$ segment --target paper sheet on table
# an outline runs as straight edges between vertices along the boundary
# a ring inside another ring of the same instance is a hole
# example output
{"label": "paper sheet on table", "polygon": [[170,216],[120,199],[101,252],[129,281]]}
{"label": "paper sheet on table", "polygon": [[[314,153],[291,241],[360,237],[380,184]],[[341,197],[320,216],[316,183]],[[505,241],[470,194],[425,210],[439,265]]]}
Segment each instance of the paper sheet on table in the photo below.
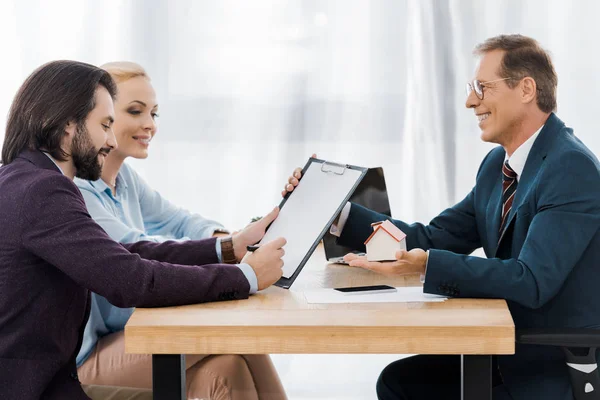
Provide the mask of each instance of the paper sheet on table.
{"label": "paper sheet on table", "polygon": [[305,296],[307,303],[377,303],[400,302],[441,302],[447,300],[447,297],[436,295],[423,293],[423,287],[397,287],[397,292],[389,293],[359,294],[345,294],[330,288],[307,290],[303,292]]}

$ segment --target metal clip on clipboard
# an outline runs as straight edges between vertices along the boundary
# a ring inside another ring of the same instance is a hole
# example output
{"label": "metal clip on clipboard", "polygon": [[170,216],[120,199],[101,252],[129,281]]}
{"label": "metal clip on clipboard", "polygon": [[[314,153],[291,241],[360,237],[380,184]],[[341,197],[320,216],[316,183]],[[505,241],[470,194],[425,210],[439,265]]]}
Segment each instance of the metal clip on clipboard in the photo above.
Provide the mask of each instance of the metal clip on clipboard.
{"label": "metal clip on clipboard", "polygon": [[[302,190],[296,190],[286,195],[280,204],[280,213],[278,217],[270,226],[259,244],[263,244],[281,236],[287,238],[286,253],[283,258],[282,276],[275,285],[286,289],[291,286],[329,228],[367,172],[367,168],[344,164],[329,162],[311,157],[303,168]],[[312,205],[318,203],[318,208]]]}
{"label": "metal clip on clipboard", "polygon": [[[326,162],[326,161],[322,163],[321,167],[321,171],[325,173],[332,173],[336,175],[343,175],[348,168],[349,166],[346,164],[341,164],[330,162]],[[328,169],[325,169],[326,165],[332,167]],[[334,168],[341,168],[341,170],[337,170]]]}

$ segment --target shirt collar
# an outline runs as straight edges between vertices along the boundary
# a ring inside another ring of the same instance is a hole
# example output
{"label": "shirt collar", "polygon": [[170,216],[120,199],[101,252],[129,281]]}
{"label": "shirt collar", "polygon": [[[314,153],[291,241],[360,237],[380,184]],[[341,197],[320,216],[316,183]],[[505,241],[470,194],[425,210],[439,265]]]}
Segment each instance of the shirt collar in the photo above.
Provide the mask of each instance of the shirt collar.
{"label": "shirt collar", "polygon": [[100,178],[98,180],[94,181],[89,181],[92,186],[100,192],[102,192],[107,191],[105,190],[111,191],[110,187]]}
{"label": "shirt collar", "polygon": [[63,175],[65,175],[63,171],[57,163],[55,159],[48,153],[47,152],[43,152],[43,154],[44,154],[50,159]]}
{"label": "shirt collar", "polygon": [[[89,182],[98,190],[102,192],[108,190],[112,195],[112,191],[108,185],[100,178],[98,180]],[[120,172],[119,172],[116,179],[118,188],[119,187],[127,188],[128,186],[126,182],[120,177]],[[60,172],[64,175],[63,171],[57,163],[55,159],[47,152],[43,152],[54,164],[58,168]]]}
{"label": "shirt collar", "polygon": [[[90,181],[90,183],[94,188],[100,192],[103,192],[108,191],[112,196],[112,190],[102,179],[102,178],[97,179],[99,180],[94,181]],[[117,195],[121,190],[122,189],[126,189],[128,186],[125,180],[121,178],[121,174],[120,170],[116,177]]]}
{"label": "shirt collar", "polygon": [[507,157],[509,164],[512,169],[517,175],[517,181],[522,174],[529,154],[533,145],[541,130],[543,129],[544,125],[541,126],[534,134],[515,150],[513,154],[509,157]]}

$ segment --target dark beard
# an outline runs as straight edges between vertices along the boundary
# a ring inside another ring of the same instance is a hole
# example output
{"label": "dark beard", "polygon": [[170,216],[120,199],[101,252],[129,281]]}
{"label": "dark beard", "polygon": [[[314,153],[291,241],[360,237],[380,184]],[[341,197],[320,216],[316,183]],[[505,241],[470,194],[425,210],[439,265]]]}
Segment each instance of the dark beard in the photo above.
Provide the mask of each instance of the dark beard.
{"label": "dark beard", "polygon": [[101,177],[102,167],[98,159],[99,155],[99,150],[96,149],[91,140],[88,132],[84,125],[78,125],[72,142],[71,151],[71,155],[73,163],[76,169],[76,177],[87,180],[93,181],[97,180]]}

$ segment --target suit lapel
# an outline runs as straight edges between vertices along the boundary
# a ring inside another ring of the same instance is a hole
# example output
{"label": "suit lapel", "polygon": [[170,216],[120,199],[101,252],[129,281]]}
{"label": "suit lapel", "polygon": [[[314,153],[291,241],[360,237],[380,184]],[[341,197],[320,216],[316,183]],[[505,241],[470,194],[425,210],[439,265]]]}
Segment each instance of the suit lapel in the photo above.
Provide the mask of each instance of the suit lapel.
{"label": "suit lapel", "polygon": [[[565,124],[553,113],[552,113],[532,146],[522,173],[519,179],[514,201],[508,216],[508,220],[501,235],[500,235],[495,254],[505,236],[505,233],[515,218],[516,212],[529,196],[528,195],[539,172],[546,158],[551,143],[559,131]],[[500,220],[501,208],[497,215],[497,219]]]}
{"label": "suit lapel", "polygon": [[[500,244],[504,238],[507,230],[514,220],[516,212],[528,197],[533,182],[538,172],[543,160],[542,157],[538,157],[531,159],[531,153],[527,160],[523,174],[519,180],[514,200],[507,218],[508,219],[501,234],[500,235],[497,248],[501,245]],[[529,170],[532,174],[525,175],[525,171],[528,171],[528,165],[532,164]],[[500,220],[501,209],[497,215]]]}

